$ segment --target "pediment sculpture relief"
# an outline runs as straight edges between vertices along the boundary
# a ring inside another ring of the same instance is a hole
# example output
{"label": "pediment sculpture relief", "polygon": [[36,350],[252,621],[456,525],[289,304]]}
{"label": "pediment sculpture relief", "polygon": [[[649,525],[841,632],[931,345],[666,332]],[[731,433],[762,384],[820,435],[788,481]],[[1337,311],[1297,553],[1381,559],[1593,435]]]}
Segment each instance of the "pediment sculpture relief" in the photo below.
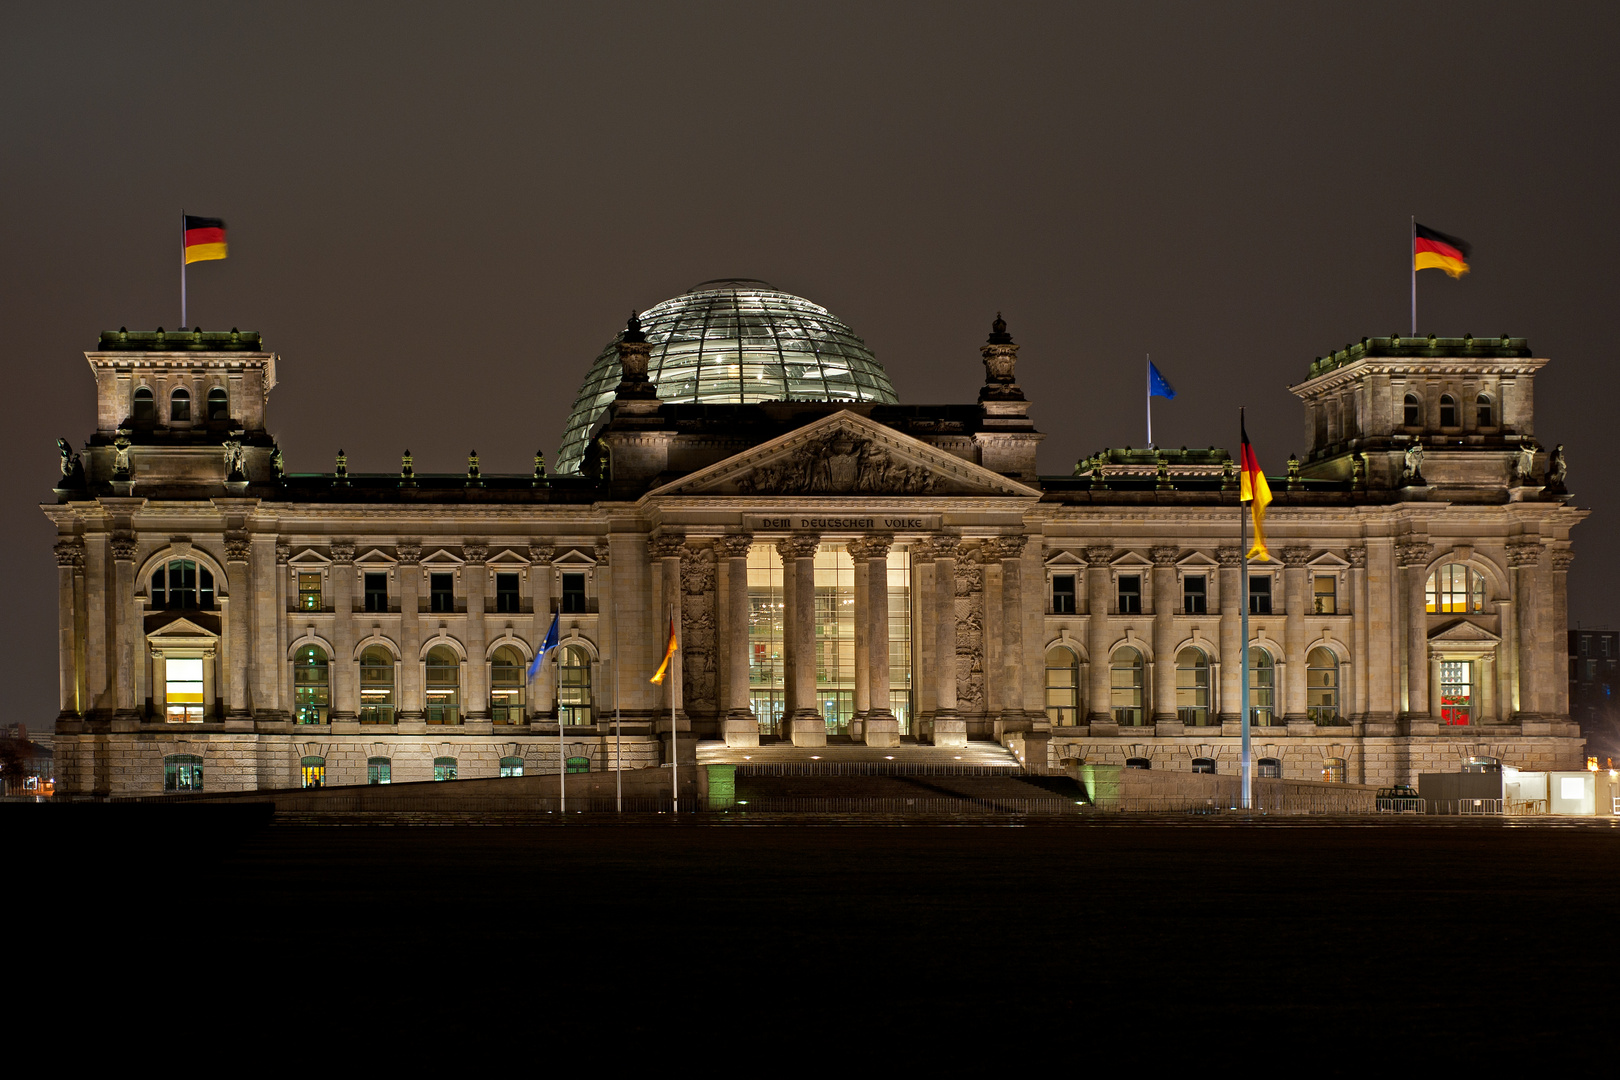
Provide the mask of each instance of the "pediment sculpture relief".
{"label": "pediment sculpture relief", "polygon": [[737,488],[743,494],[845,494],[849,493],[920,494],[934,493],[939,484],[939,478],[925,468],[898,460],[886,449],[872,441],[846,431],[832,431],[795,450],[791,456],[781,462],[761,465],[736,480]]}

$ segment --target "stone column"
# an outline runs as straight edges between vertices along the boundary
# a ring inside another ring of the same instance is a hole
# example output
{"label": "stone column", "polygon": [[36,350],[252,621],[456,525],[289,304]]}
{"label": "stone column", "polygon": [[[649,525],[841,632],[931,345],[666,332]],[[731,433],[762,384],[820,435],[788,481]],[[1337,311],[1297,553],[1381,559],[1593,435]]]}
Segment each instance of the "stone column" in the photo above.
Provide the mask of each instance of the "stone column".
{"label": "stone column", "polygon": [[1282,550],[1285,613],[1284,648],[1288,673],[1285,691],[1285,717],[1287,721],[1302,722],[1306,721],[1307,689],[1306,637],[1304,622],[1311,591],[1308,568],[1310,549],[1303,547],[1287,547]]}
{"label": "stone column", "polygon": [[1223,724],[1241,722],[1241,685],[1243,652],[1248,644],[1241,640],[1241,624],[1242,606],[1247,600],[1241,593],[1241,569],[1244,553],[1237,547],[1217,548],[1216,557],[1219,567],[1219,642],[1221,654],[1219,697],[1220,720]]}
{"label": "stone column", "polygon": [[866,616],[870,599],[870,567],[866,559],[857,553],[863,542],[858,538],[845,545],[852,556],[854,612],[853,626],[854,650],[854,667],[853,708],[848,734],[853,741],[864,740],[864,723],[871,706],[869,620]]}
{"label": "stone column", "polygon": [[[555,576],[552,561],[555,555],[555,547],[549,544],[531,543],[528,548],[530,563],[529,572],[532,614],[532,631],[531,644],[536,650],[549,629],[551,621],[552,590]],[[541,672],[528,686],[531,696],[528,701],[527,717],[550,717],[555,709],[555,660],[548,659]],[[660,649],[666,638],[659,637]],[[628,673],[621,671],[621,682]]]}
{"label": "stone column", "polygon": [[487,632],[485,616],[488,582],[487,558],[488,546],[480,542],[465,542],[463,546],[463,569],[467,609],[465,648],[467,652],[467,681],[464,719],[477,722],[490,720],[488,683],[489,669],[487,658]]}
{"label": "stone column", "polygon": [[1367,537],[1364,547],[1367,553],[1366,588],[1367,604],[1357,619],[1366,626],[1368,664],[1366,710],[1368,723],[1394,724],[1401,709],[1401,665],[1397,657],[1401,651],[1400,615],[1402,608],[1393,545],[1388,537]]}
{"label": "stone column", "polygon": [[1427,617],[1425,601],[1426,569],[1431,557],[1431,546],[1423,538],[1399,541],[1397,557],[1405,577],[1405,610],[1407,630],[1407,724],[1426,725],[1436,723],[1438,718],[1429,714],[1429,659],[1427,641]]}
{"label": "stone column", "polygon": [[[329,714],[331,721],[351,721],[357,719],[358,697],[358,664],[353,655],[356,642],[353,630],[353,605],[355,544],[351,541],[333,541],[329,549],[332,562],[328,570],[333,600],[333,645],[336,655],[332,659],[330,673],[333,696],[333,706]],[[407,671],[416,669],[416,655],[412,653],[402,658],[401,668]]]}
{"label": "stone column", "polygon": [[1550,550],[1552,585],[1548,599],[1551,610],[1551,632],[1549,636],[1548,665],[1556,677],[1549,678],[1546,699],[1549,717],[1562,721],[1570,720],[1567,672],[1569,668],[1568,643],[1568,603],[1567,599],[1568,573],[1573,560],[1573,552],[1566,548]]}
{"label": "stone column", "polygon": [[113,615],[114,645],[113,653],[115,721],[135,722],[139,719],[135,698],[136,630],[132,615],[135,606],[134,585],[134,562],[138,545],[134,535],[127,533],[114,533],[110,545],[114,566],[114,611]]}
{"label": "stone column", "polygon": [[416,661],[421,649],[420,610],[420,596],[422,577],[420,562],[422,551],[420,544],[412,540],[401,540],[396,546],[396,568],[400,610],[400,659],[396,690],[396,720],[421,721],[424,717],[424,691],[421,665]]}
{"label": "stone column", "polygon": [[256,534],[252,539],[250,556],[253,587],[252,638],[254,646],[252,664],[253,710],[260,719],[282,719],[283,707],[280,695],[280,674],[284,664],[277,652],[279,619],[276,607],[276,537],[272,534]]}
{"label": "stone column", "polygon": [[1095,546],[1084,549],[1088,567],[1085,573],[1088,615],[1089,690],[1087,706],[1091,724],[1112,722],[1110,686],[1110,663],[1109,648],[1112,642],[1109,614],[1111,606],[1111,561],[1115,554],[1113,548],[1106,546]]}
{"label": "stone column", "polygon": [[[667,644],[672,612],[676,623],[678,637],[684,637],[681,628],[681,559],[684,537],[678,533],[663,532],[648,538],[651,557],[659,561],[661,576],[660,598],[652,615],[656,656],[654,664],[661,660]],[[655,730],[670,731],[672,712],[676,730],[689,730],[690,723],[683,713],[683,669],[681,652],[678,648],[669,664],[662,686],[663,693]]]}
{"label": "stone column", "polygon": [[291,666],[288,658],[289,636],[288,595],[291,548],[287,542],[278,540],[274,549],[274,567],[275,585],[272,591],[275,615],[274,630],[274,677],[277,688],[277,697],[284,720],[290,719],[293,702],[293,689],[291,681]]}
{"label": "stone column", "polygon": [[922,739],[927,731],[937,704],[935,694],[938,680],[935,674],[934,639],[931,629],[934,621],[934,573],[932,548],[925,542],[912,545],[910,551],[912,570],[912,596],[915,615],[912,646],[914,661],[913,707],[914,725],[913,734]]}
{"label": "stone column", "polygon": [[253,588],[250,572],[251,542],[246,533],[228,533],[225,538],[225,551],[230,592],[227,628],[229,663],[226,724],[251,722],[249,675],[251,665],[252,641],[250,618],[253,604]]}
{"label": "stone column", "polygon": [[1349,547],[1345,553],[1351,567],[1348,573],[1348,589],[1350,605],[1352,642],[1351,677],[1354,699],[1351,705],[1351,714],[1364,719],[1369,709],[1369,672],[1368,625],[1367,552],[1365,547]]}
{"label": "stone column", "polygon": [[84,542],[79,537],[69,537],[57,541],[54,550],[58,567],[59,601],[59,719],[77,720],[81,712],[79,693],[75,584],[77,577],[82,576],[85,558]]}
{"label": "stone column", "polygon": [[999,536],[986,543],[986,556],[999,559],[1001,568],[1001,634],[1002,664],[1000,712],[1003,730],[1023,730],[1031,719],[1025,712],[1023,692],[1024,620],[1022,581],[1022,554],[1028,538],[1022,535]]}
{"label": "stone column", "polygon": [[787,664],[786,726],[794,746],[826,746],[826,723],[816,707],[816,683],[814,557],[820,542],[819,536],[796,536],[779,541],[777,547],[783,561],[784,603],[784,641]]}
{"label": "stone column", "polygon": [[1177,720],[1176,701],[1175,614],[1177,607],[1175,560],[1179,549],[1168,546],[1157,546],[1150,549],[1150,557],[1153,563],[1153,626],[1152,630],[1154,657],[1151,666],[1151,695],[1149,703],[1149,723]]}
{"label": "stone column", "polygon": [[748,534],[730,534],[716,538],[714,544],[719,573],[725,589],[725,604],[721,611],[722,670],[725,674],[725,690],[720,722],[721,735],[728,747],[757,747],[759,743],[759,724],[751,706],[749,674],[750,660],[750,610],[747,585],[747,556],[754,538]]}
{"label": "stone column", "polygon": [[894,540],[890,535],[864,537],[850,543],[849,550],[855,561],[857,583],[865,582],[864,601],[861,592],[857,593],[856,627],[864,630],[867,647],[864,667],[857,657],[857,679],[866,683],[868,705],[863,732],[866,746],[891,747],[899,744],[899,722],[889,707],[891,682],[890,677],[888,581],[887,556]]}

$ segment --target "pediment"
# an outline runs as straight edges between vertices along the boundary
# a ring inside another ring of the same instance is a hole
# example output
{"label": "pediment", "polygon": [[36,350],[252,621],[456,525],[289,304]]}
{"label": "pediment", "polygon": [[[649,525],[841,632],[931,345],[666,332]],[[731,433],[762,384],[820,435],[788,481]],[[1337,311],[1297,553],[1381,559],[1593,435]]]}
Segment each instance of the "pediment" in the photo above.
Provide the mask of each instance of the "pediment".
{"label": "pediment", "polygon": [[425,567],[446,569],[457,568],[464,565],[465,560],[457,556],[445,549],[441,548],[421,560],[421,565]]}
{"label": "pediment", "polygon": [[1001,496],[1039,498],[1041,492],[852,412],[842,410],[652,491],[649,496],[718,495],[838,496],[843,495],[906,496]]}
{"label": "pediment", "polygon": [[1215,568],[1219,564],[1205,553],[1195,552],[1177,561],[1176,565],[1181,568],[1186,569],[1190,568],[1197,569]]}
{"label": "pediment", "polygon": [[1050,568],[1066,568],[1083,569],[1088,565],[1083,558],[1068,550],[1060,550],[1045,560],[1044,565]]}
{"label": "pediment", "polygon": [[357,566],[368,567],[382,566],[391,567],[397,564],[398,560],[379,549],[374,548],[354,560]]}
{"label": "pediment", "polygon": [[331,564],[332,560],[312,548],[306,548],[288,559],[288,565],[295,567],[312,568],[323,568]]}
{"label": "pediment", "polygon": [[578,548],[571,548],[565,553],[553,558],[552,565],[562,567],[574,567],[588,568],[596,566],[596,560]]}
{"label": "pediment", "polygon": [[497,567],[511,567],[522,568],[530,565],[529,559],[508,548],[491,557],[487,561],[487,565]]}
{"label": "pediment", "polygon": [[1350,562],[1331,552],[1325,552],[1309,560],[1307,564],[1310,568],[1318,570],[1341,570],[1349,568]]}
{"label": "pediment", "polygon": [[1136,552],[1128,550],[1111,560],[1110,565],[1116,568],[1151,568],[1152,564],[1150,560]]}
{"label": "pediment", "polygon": [[1497,644],[1501,638],[1470,621],[1463,619],[1459,619],[1431,631],[1428,640],[1433,643],[1448,644]]}
{"label": "pediment", "polygon": [[146,638],[150,647],[161,655],[164,649],[191,649],[216,647],[220,639],[220,631],[217,618],[201,613],[196,620],[177,614],[166,617],[162,613],[148,617]]}

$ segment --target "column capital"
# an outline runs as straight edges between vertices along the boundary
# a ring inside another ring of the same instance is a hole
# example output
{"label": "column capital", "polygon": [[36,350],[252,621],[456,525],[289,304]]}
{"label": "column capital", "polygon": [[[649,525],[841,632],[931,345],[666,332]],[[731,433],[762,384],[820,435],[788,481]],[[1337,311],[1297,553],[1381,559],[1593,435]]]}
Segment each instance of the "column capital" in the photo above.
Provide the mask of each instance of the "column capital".
{"label": "column capital", "polygon": [[476,541],[468,541],[463,543],[462,548],[463,557],[466,563],[473,564],[481,564],[487,561],[489,550],[488,544]]}
{"label": "column capital", "polygon": [[55,544],[53,550],[59,567],[83,568],[85,561],[85,547],[83,539],[79,537],[69,537],[60,540]]}
{"label": "column capital", "polygon": [[1574,554],[1571,549],[1555,549],[1551,551],[1552,567],[1555,572],[1567,572],[1572,565]]}
{"label": "column capital", "polygon": [[353,565],[356,546],[353,541],[346,540],[332,541],[329,546],[330,556],[334,564],[341,565]]}
{"label": "column capital", "polygon": [[[251,549],[251,540],[246,532],[230,532],[225,535],[224,542],[226,562],[245,562],[249,561]],[[352,547],[349,561],[352,561]]]}
{"label": "column capital", "polygon": [[714,547],[718,556],[729,558],[745,557],[754,540],[753,534],[739,533],[737,534],[725,534],[714,539]]}
{"label": "column capital", "polygon": [[885,560],[894,542],[893,535],[881,534],[862,537],[849,542],[846,547],[853,559]]}
{"label": "column capital", "polygon": [[1400,566],[1409,568],[1427,565],[1432,555],[1432,547],[1425,539],[1404,539],[1397,542],[1397,560]]}
{"label": "column capital", "polygon": [[1002,561],[1015,561],[1021,559],[1023,551],[1027,545],[1028,537],[1021,534],[996,536],[988,539],[983,544],[986,557],[998,559]]}
{"label": "column capital", "polygon": [[932,534],[925,537],[913,547],[913,560],[921,562],[929,562],[938,559],[955,558],[960,541],[957,536],[946,534]]}
{"label": "column capital", "polygon": [[1364,568],[1367,564],[1367,550],[1364,546],[1346,548],[1345,557],[1353,568]]}
{"label": "column capital", "polygon": [[1244,562],[1244,553],[1239,547],[1218,547],[1215,552],[1216,561],[1221,567],[1236,569],[1241,568]]}
{"label": "column capital", "polygon": [[783,558],[805,558],[814,556],[820,546],[820,537],[816,535],[798,535],[779,540],[776,545],[778,551]]}
{"label": "column capital", "polygon": [[1115,547],[1104,545],[1084,547],[1083,557],[1090,566],[1100,568],[1106,567],[1115,556]]}
{"label": "column capital", "polygon": [[115,561],[126,562],[133,562],[136,556],[138,543],[133,533],[120,532],[113,534],[110,540],[110,547]]}
{"label": "column capital", "polygon": [[413,565],[419,563],[422,555],[422,546],[417,542],[410,540],[403,540],[395,545],[396,556],[401,565]]}
{"label": "column capital", "polygon": [[531,564],[539,565],[550,564],[554,556],[555,548],[551,544],[532,541],[528,547],[528,554]]}
{"label": "column capital", "polygon": [[1527,567],[1539,565],[1542,550],[1542,546],[1538,539],[1517,539],[1509,542],[1506,547],[1506,553],[1509,565],[1513,567]]}
{"label": "column capital", "polygon": [[648,543],[649,553],[652,558],[659,559],[679,558],[685,541],[684,535],[673,532],[661,532],[648,537]]}
{"label": "column capital", "polygon": [[1154,546],[1149,549],[1149,557],[1155,567],[1166,568],[1174,566],[1180,553],[1180,549],[1173,546]]}
{"label": "column capital", "polygon": [[291,545],[284,540],[277,539],[275,550],[275,558],[277,566],[285,566],[290,562],[291,549]]}
{"label": "column capital", "polygon": [[607,567],[610,562],[610,546],[608,542],[604,540],[596,543],[593,547],[593,557],[598,567]]}
{"label": "column capital", "polygon": [[1311,548],[1300,546],[1291,546],[1281,549],[1280,556],[1285,566],[1289,568],[1303,568],[1308,564],[1311,553]]}

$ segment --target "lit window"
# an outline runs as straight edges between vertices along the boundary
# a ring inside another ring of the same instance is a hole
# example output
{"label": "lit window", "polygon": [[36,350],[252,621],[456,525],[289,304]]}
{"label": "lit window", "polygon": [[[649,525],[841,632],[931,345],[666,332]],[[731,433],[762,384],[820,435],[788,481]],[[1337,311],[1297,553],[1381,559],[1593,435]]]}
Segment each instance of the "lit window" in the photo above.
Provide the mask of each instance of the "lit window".
{"label": "lit window", "polygon": [[1119,575],[1117,582],[1117,610],[1119,614],[1140,614],[1142,609],[1141,575]]}
{"label": "lit window", "polygon": [[389,610],[388,587],[388,576],[386,572],[366,572],[363,577],[364,593],[364,610],[369,613],[385,613]]}
{"label": "lit window", "polygon": [[1203,651],[1197,648],[1189,647],[1178,653],[1176,695],[1177,719],[1189,726],[1206,726],[1210,723],[1209,702],[1210,684],[1208,659]]}
{"label": "lit window", "polygon": [[387,757],[369,757],[367,763],[367,785],[386,785],[391,784],[391,759]]}
{"label": "lit window", "polygon": [[1430,575],[1426,584],[1426,610],[1431,613],[1477,613],[1483,611],[1485,586],[1483,575],[1462,563],[1448,563],[1439,567]]}
{"label": "lit window", "polygon": [[381,646],[371,646],[362,653],[360,664],[360,703],[359,722],[363,724],[392,724],[394,720],[394,706],[395,665],[393,656]]}
{"label": "lit window", "polygon": [[322,611],[322,576],[319,572],[313,573],[300,573],[298,575],[298,605],[300,610],[307,611]]}
{"label": "lit window", "polygon": [[1440,700],[1441,710],[1441,722],[1448,725],[1461,726],[1470,724],[1472,719],[1472,676],[1473,662],[1464,660],[1443,660],[1440,665],[1441,673]]}
{"label": "lit window", "polygon": [[1055,646],[1046,653],[1045,670],[1046,715],[1054,726],[1072,726],[1078,723],[1078,699],[1079,667],[1077,655],[1069,647]]}
{"label": "lit window", "polygon": [[1319,725],[1331,725],[1340,723],[1339,706],[1339,665],[1337,656],[1333,651],[1324,647],[1311,649],[1307,657],[1307,718]]}
{"label": "lit window", "polygon": [[204,658],[200,657],[168,657],[165,661],[165,720],[172,723],[199,722],[203,721],[204,703]]}
{"label": "lit window", "polygon": [[1111,659],[1111,696],[1110,705],[1113,718],[1119,725],[1136,726],[1143,723],[1144,664],[1141,653],[1132,647],[1122,647],[1114,653]]}
{"label": "lit window", "polygon": [[1281,759],[1268,757],[1258,759],[1258,778],[1269,778],[1280,779],[1282,775]]}
{"label": "lit window", "polygon": [[1183,578],[1183,613],[1188,614],[1207,614],[1207,576],[1202,574],[1189,574]]}
{"label": "lit window", "polygon": [[1250,614],[1268,615],[1272,613],[1272,578],[1269,574],[1251,575],[1249,582],[1249,608]]}
{"label": "lit window", "polygon": [[435,781],[456,780],[458,775],[458,763],[455,757],[435,757],[433,767]]}
{"label": "lit window", "polygon": [[434,725],[459,725],[459,659],[451,649],[441,645],[430,649],[426,663],[426,723]]}
{"label": "lit window", "polygon": [[450,573],[431,573],[429,577],[430,591],[430,612],[435,613],[451,613],[455,612],[454,591],[454,576]]}
{"label": "lit window", "polygon": [[324,757],[316,756],[306,756],[301,759],[301,786],[305,789],[324,788],[326,775],[326,763]]}
{"label": "lit window", "polygon": [[1275,668],[1272,657],[1266,649],[1252,646],[1249,653],[1250,665],[1250,723],[1259,726],[1271,726],[1274,722]]}
{"label": "lit window", "polygon": [[1052,614],[1068,615],[1076,613],[1076,576],[1072,574],[1054,575],[1052,579]]}
{"label": "lit window", "polygon": [[585,613],[586,606],[585,573],[563,573],[561,577],[562,585],[561,612],[566,613]]}
{"label": "lit window", "polygon": [[306,645],[295,654],[294,673],[295,705],[294,716],[296,724],[323,724],[327,722],[329,703],[329,669],[328,658],[323,649],[313,645]]}
{"label": "lit window", "polygon": [[1346,783],[1346,763],[1344,758],[1335,757],[1324,759],[1321,774],[1323,781],[1334,783]]}
{"label": "lit window", "polygon": [[491,717],[494,724],[519,724],[524,722],[526,667],[523,657],[512,646],[503,646],[495,650],[491,663]]}
{"label": "lit window", "polygon": [[590,658],[584,650],[573,646],[567,646],[560,651],[558,666],[558,712],[560,723],[566,726],[582,726],[592,724],[592,695]]}
{"label": "lit window", "polygon": [[583,774],[589,772],[589,759],[585,757],[581,757],[576,756],[566,758],[566,772],[569,774]]}
{"label": "lit window", "polygon": [[190,422],[190,392],[182,388],[176,388],[171,395],[170,422]]}
{"label": "lit window", "polygon": [[499,761],[499,777],[520,777],[524,775],[524,766],[522,757],[502,757]]}
{"label": "lit window", "polygon": [[164,791],[203,791],[203,760],[199,755],[177,754],[164,757]]}
{"label": "lit window", "polygon": [[1314,614],[1336,614],[1336,594],[1337,574],[1316,574],[1314,578]]}
{"label": "lit window", "polygon": [[520,609],[519,574],[512,572],[500,572],[495,575],[496,583],[496,613],[518,613]]}

